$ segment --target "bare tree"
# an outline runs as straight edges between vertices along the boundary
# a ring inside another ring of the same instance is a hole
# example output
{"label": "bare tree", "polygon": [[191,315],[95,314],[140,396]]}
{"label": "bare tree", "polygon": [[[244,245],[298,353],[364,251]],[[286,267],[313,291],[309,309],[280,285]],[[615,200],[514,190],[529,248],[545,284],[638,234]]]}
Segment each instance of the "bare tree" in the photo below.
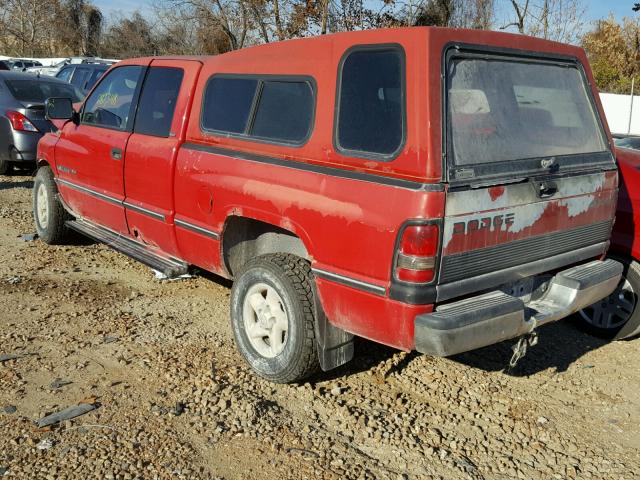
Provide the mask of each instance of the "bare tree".
{"label": "bare tree", "polygon": [[0,31],[2,35],[2,43],[7,52],[14,54],[35,56],[49,53],[48,35],[55,35],[50,20],[56,16],[57,1],[48,0],[4,0],[1,5],[0,22]]}
{"label": "bare tree", "polygon": [[586,8],[581,0],[510,0],[515,18],[512,22],[508,23],[500,28],[505,29],[515,26],[519,33],[535,36],[546,39],[575,44],[579,42],[585,26]]}
{"label": "bare tree", "polygon": [[525,32],[525,25],[528,14],[530,0],[525,0],[524,2],[520,2],[515,0],[510,0],[516,16],[515,20],[501,27],[501,29],[506,29],[512,26],[516,27],[519,33],[524,34]]}

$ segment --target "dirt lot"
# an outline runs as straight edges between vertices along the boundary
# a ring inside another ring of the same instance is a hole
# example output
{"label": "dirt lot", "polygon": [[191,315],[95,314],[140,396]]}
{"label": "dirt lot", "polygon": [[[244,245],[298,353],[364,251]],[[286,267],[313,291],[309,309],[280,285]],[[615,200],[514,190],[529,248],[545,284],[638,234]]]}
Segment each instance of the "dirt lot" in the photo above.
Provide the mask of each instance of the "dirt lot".
{"label": "dirt lot", "polygon": [[[470,479],[515,478],[637,478],[640,466],[640,340],[608,344],[579,332],[568,321],[549,326],[540,331],[540,342],[510,375],[503,371],[512,351],[507,343],[447,360],[400,352],[362,340],[356,344],[356,357],[351,364],[297,386],[272,385],[253,376],[235,351],[228,321],[229,284],[210,276],[170,282],[156,280],[149,269],[101,245],[79,239],[71,246],[49,247],[38,241],[23,241],[20,235],[32,233],[30,176],[0,177],[0,354],[29,354],[0,364],[0,474],[10,478],[110,478],[214,478],[237,479],[288,478],[415,478]],[[85,401],[99,405],[94,411],[49,430],[37,428],[34,422],[45,415]]]}

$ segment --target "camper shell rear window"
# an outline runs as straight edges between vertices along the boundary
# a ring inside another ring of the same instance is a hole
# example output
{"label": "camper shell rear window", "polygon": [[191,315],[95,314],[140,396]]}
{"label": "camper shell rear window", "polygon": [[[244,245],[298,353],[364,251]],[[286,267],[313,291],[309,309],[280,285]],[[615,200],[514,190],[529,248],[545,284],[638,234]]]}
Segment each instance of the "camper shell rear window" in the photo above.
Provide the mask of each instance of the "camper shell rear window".
{"label": "camper shell rear window", "polygon": [[574,58],[550,58],[502,51],[490,52],[458,48],[446,54],[445,110],[446,120],[445,146],[451,181],[479,178],[526,175],[547,172],[555,173],[603,164],[613,165],[613,158],[582,65]]}

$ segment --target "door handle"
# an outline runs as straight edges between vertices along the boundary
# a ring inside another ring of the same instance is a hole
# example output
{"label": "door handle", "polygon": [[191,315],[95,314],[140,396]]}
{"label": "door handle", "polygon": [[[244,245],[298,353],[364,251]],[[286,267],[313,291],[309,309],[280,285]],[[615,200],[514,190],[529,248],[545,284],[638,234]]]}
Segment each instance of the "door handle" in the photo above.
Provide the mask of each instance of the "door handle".
{"label": "door handle", "polygon": [[117,160],[121,160],[122,158],[122,150],[119,148],[112,148],[111,151],[111,155],[112,159]]}

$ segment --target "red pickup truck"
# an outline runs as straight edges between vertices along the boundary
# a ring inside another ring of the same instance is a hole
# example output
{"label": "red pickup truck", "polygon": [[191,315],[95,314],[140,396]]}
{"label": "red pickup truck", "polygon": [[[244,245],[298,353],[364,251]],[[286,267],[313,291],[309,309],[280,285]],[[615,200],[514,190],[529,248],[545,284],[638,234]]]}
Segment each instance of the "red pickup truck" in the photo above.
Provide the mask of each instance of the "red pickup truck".
{"label": "red pickup truck", "polygon": [[638,228],[640,221],[640,152],[624,146],[623,141],[620,146],[616,146],[616,156],[619,168],[620,182],[616,219],[611,240],[610,257],[620,262],[624,266],[621,282],[609,296],[580,311],[577,317],[584,329],[590,333],[603,338],[618,340],[630,338],[640,334],[640,311],[638,299],[640,292],[640,237]]}
{"label": "red pickup truck", "polygon": [[239,351],[258,374],[275,382],[291,382],[345,363],[353,357],[353,334],[402,349],[446,356],[533,333],[536,327],[565,317],[611,294],[621,278],[622,265],[605,258],[616,208],[618,177],[611,140],[584,51],[572,46],[505,33],[432,28],[409,28],[346,33],[258,46],[213,57],[139,58],[112,66],[76,111],[68,99],[48,99],[48,118],[67,121],[39,143],[33,212],[38,233],[45,243],[61,243],[70,227],[172,276],[194,266],[234,280],[231,298],[231,325]]}

